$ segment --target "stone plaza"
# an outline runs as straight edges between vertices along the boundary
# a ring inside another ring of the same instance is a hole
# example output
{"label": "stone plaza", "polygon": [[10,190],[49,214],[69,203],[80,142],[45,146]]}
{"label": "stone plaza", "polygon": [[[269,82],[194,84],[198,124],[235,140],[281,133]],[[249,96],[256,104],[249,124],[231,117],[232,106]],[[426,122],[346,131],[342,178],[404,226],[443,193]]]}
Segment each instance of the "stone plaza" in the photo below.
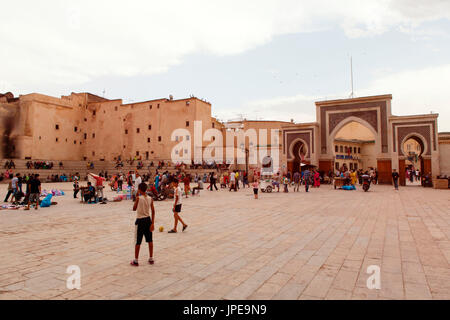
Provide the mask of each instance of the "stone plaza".
{"label": "stone plaza", "polygon": [[[55,187],[66,191],[66,196],[53,198],[57,205],[36,210],[0,210],[0,299],[450,299],[450,199],[448,191],[415,186],[403,187],[398,191],[387,185],[373,185],[369,192],[336,190],[330,185],[313,188],[306,194],[303,188],[299,192],[260,194],[260,200],[255,200],[251,189],[241,189],[237,192],[203,190],[199,196],[184,198],[182,216],[189,226],[185,233],[167,234],[173,225],[172,201],[155,202],[156,220],[153,236],[155,248],[155,265],[147,264],[148,250],[145,242],[141,248],[140,267],[128,265],[134,254],[134,214],[131,201],[111,202],[104,204],[81,204],[78,199],[73,199],[70,183],[57,184],[43,184],[43,189]],[[70,265],[80,266],[81,274],[81,289],[69,290],[66,285],[69,274],[65,272]],[[368,289],[368,266],[380,266],[381,289]],[[6,193],[6,185],[0,185],[0,194]],[[114,192],[106,191],[107,198],[113,199]],[[164,232],[157,231],[161,225],[165,228]]]}

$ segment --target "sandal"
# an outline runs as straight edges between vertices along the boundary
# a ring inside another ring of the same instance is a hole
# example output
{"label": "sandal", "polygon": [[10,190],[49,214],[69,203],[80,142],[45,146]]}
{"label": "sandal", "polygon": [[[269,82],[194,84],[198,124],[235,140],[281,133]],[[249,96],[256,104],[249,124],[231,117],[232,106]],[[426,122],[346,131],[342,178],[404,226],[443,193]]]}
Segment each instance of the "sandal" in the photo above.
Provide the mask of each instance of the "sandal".
{"label": "sandal", "polygon": [[170,231],[167,232],[169,233],[176,233],[178,232],[174,230],[170,230]]}
{"label": "sandal", "polygon": [[131,267],[132,266],[137,266],[135,267],[139,266],[139,263],[134,260],[130,262]]}
{"label": "sandal", "polygon": [[189,225],[185,225],[185,227],[184,225],[182,231],[184,232],[188,226]]}
{"label": "sandal", "polygon": [[153,265],[154,263],[153,257],[152,259],[151,257],[148,261],[150,265]]}

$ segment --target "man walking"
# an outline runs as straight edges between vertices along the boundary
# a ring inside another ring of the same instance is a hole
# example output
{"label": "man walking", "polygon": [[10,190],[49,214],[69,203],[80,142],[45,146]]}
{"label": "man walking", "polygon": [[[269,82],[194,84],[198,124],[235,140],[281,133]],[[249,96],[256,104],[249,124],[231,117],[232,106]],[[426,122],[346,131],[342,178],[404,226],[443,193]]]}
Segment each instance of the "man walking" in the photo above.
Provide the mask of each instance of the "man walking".
{"label": "man walking", "polygon": [[392,177],[395,189],[396,190],[398,190],[398,183],[399,175],[397,171],[395,170],[397,169],[393,169]]}
{"label": "man walking", "polygon": [[304,177],[305,189],[306,192],[309,192],[309,185],[311,173],[310,172],[307,168],[304,172],[303,177]]}
{"label": "man walking", "polygon": [[216,173],[212,172],[211,173],[210,179],[211,183],[211,187],[210,191],[213,191],[213,186],[217,192],[218,188],[216,184],[217,180],[217,176]]}

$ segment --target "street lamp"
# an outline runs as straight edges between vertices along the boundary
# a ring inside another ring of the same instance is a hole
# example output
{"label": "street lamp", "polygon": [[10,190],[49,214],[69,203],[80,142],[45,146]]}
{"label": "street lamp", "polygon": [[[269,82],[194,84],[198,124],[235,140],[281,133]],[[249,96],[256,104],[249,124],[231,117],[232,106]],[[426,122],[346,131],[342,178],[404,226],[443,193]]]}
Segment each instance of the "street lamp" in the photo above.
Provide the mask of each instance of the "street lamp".
{"label": "street lamp", "polygon": [[[241,142],[240,148],[242,152],[245,152],[245,161],[246,171],[248,175],[248,163],[249,153],[249,149],[244,147],[246,146],[242,143]],[[251,144],[252,146],[252,143]]]}

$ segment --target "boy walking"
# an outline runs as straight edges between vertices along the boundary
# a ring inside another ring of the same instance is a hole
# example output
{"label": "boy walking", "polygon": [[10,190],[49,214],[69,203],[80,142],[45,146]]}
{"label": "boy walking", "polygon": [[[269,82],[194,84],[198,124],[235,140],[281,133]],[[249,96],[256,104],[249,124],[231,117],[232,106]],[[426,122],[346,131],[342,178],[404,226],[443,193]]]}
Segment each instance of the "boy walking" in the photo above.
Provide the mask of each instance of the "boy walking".
{"label": "boy walking", "polygon": [[178,221],[182,223],[183,227],[182,231],[185,231],[188,226],[181,218],[179,215],[181,211],[182,203],[182,191],[180,186],[179,185],[178,179],[175,178],[173,182],[174,184],[174,201],[173,210],[175,223],[174,221],[174,228],[171,230],[167,232],[170,233],[177,233],[177,229]]}
{"label": "boy walking", "polygon": [[[152,232],[154,231],[155,211],[152,198],[148,197],[146,193],[147,189],[147,184],[143,183],[139,183],[138,189],[133,207],[133,211],[137,212],[135,225],[136,227],[136,235],[135,256],[134,260],[129,263],[133,266],[140,266],[138,261],[140,248],[142,240],[145,235],[145,239],[149,246],[149,258],[148,262],[152,265],[154,264],[153,255],[153,249]],[[152,212],[150,219],[150,208]]]}

